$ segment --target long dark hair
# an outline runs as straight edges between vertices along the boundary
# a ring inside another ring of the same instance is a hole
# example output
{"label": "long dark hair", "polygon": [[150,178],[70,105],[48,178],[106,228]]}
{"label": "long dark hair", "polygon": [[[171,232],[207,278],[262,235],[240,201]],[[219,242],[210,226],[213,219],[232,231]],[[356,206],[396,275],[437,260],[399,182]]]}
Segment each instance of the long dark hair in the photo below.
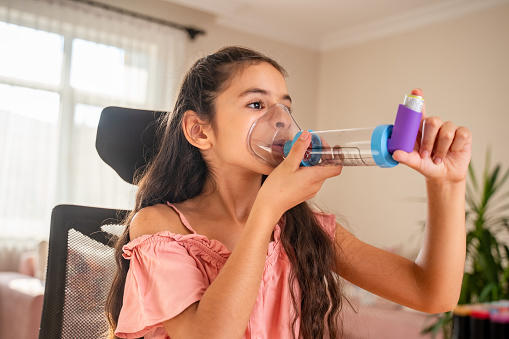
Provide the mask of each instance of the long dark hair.
{"label": "long dark hair", "polygon": [[[226,47],[195,62],[185,76],[172,113],[164,116],[158,124],[158,150],[147,166],[136,175],[135,182],[138,187],[134,209],[124,219],[125,230],[115,244],[115,255],[118,268],[106,304],[106,312],[110,327],[110,338],[116,338],[113,334],[116,327],[122,304],[125,281],[130,262],[122,257],[122,246],[129,242],[129,226],[132,219],[138,211],[145,207],[168,201],[177,203],[195,197],[201,193],[210,172],[199,150],[188,142],[181,127],[184,112],[191,110],[197,113],[203,121],[214,122],[214,101],[240,67],[265,62],[271,64],[285,77],[287,73],[276,61],[250,49],[238,47]],[[336,250],[341,250],[319,225],[310,206],[306,201],[284,212],[285,225],[282,229],[281,241],[293,268],[288,282],[292,287],[296,278],[301,290],[301,297],[299,301],[291,288],[292,304],[295,310],[295,315],[291,321],[292,334],[298,316],[300,316],[300,338],[323,338],[328,332],[331,339],[342,337],[343,329],[340,313],[344,298],[349,302],[342,293],[342,282],[334,272]],[[267,176],[262,174],[262,185]]]}

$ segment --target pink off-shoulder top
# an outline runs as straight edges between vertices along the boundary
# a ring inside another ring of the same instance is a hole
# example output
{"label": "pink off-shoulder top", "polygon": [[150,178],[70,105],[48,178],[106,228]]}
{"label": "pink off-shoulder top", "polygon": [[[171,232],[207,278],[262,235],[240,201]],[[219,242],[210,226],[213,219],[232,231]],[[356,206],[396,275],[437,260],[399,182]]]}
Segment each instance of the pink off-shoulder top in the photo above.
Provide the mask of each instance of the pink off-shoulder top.
{"label": "pink off-shoulder top", "polygon": [[[116,337],[125,338],[170,339],[161,323],[176,316],[193,303],[200,300],[207,288],[215,279],[230,255],[230,251],[219,241],[196,233],[182,213],[172,204],[167,202],[179,215],[182,222],[192,233],[183,235],[166,231],[139,236],[123,246],[123,257],[131,261],[125,283],[123,302],[115,332]],[[274,240],[269,243],[263,275],[256,301],[245,332],[244,339],[292,338],[290,323],[294,313],[288,281],[291,266],[280,240],[281,227],[284,227],[284,218],[274,228]],[[335,214],[314,212],[319,224],[333,239],[335,231]],[[294,289],[296,296],[300,297],[300,291],[296,279]],[[295,327],[295,336],[299,336],[299,318]]]}

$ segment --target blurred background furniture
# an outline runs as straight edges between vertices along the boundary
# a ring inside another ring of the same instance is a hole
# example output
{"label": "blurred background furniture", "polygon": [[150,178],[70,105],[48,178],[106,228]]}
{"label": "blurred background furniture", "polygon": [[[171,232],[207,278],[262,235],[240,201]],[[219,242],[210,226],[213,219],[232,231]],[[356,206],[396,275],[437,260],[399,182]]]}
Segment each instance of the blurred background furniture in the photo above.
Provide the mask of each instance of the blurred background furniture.
{"label": "blurred background furniture", "polygon": [[43,301],[45,272],[47,252],[47,241],[40,241],[32,239],[14,239],[0,239],[0,338],[32,339],[37,338],[41,315]]}
{"label": "blurred background furniture", "polygon": [[[344,301],[342,312],[344,331],[344,337],[348,339],[402,339],[431,338],[431,335],[421,335],[420,331],[428,325],[432,323],[432,319],[429,318],[429,314],[411,309],[380,297],[358,287],[343,279],[345,283],[345,293],[350,296],[350,300],[358,312],[354,312],[348,303]],[[434,339],[443,339],[442,333],[438,333]]]}

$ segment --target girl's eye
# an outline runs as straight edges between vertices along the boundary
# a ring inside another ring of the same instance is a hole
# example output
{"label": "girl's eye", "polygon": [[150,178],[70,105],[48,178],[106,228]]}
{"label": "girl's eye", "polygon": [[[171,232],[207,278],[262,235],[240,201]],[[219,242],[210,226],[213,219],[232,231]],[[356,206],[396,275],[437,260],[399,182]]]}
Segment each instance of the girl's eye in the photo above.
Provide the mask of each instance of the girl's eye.
{"label": "girl's eye", "polygon": [[[259,101],[257,101],[249,104],[247,106],[254,109],[259,110],[264,108],[263,102]],[[292,108],[289,106],[285,105],[285,106],[290,114],[292,114]]]}
{"label": "girl's eye", "polygon": [[248,107],[255,109],[262,109],[262,102],[258,101],[257,102],[253,102],[249,104],[248,103]]}

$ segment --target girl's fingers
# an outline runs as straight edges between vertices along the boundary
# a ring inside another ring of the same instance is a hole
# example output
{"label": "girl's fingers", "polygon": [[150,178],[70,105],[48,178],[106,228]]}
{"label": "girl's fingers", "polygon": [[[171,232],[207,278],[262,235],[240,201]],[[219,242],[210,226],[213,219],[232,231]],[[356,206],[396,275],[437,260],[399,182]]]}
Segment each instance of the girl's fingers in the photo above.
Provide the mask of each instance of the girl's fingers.
{"label": "girl's fingers", "polygon": [[456,129],[454,139],[450,148],[450,151],[453,152],[463,151],[465,146],[466,145],[470,143],[471,143],[471,139],[472,137],[471,132],[468,128],[461,126],[460,127]]}
{"label": "girl's fingers", "polygon": [[428,157],[434,149],[435,140],[442,123],[441,119],[438,117],[428,117],[423,122],[422,137],[419,151],[422,158]]}
{"label": "girl's fingers", "polygon": [[303,131],[292,147],[287,157],[284,161],[290,168],[290,171],[298,171],[299,175],[301,179],[300,182],[319,183],[328,178],[336,176],[340,174],[342,170],[342,166],[332,165],[334,166],[320,166],[300,167],[301,162],[304,158],[311,141],[311,134],[307,131]]}
{"label": "girl's fingers", "polygon": [[419,152],[420,146],[422,135],[422,121],[421,123],[421,127],[420,127],[417,135],[416,140],[414,147],[414,151]]}
{"label": "girl's fingers", "polygon": [[[305,157],[308,149],[311,142],[312,134],[308,131],[303,131],[297,140],[292,147],[285,161],[288,163],[292,170],[299,170],[301,162]],[[340,174],[342,166],[335,165],[333,166],[318,166],[302,167],[306,171],[313,169],[313,174],[309,174],[316,177],[316,181],[324,180],[324,179]]]}
{"label": "girl's fingers", "polygon": [[333,158],[333,150],[327,142],[322,138],[320,138],[322,146],[322,152],[321,156],[322,160],[332,160]]}
{"label": "girl's fingers", "polygon": [[456,130],[456,126],[452,122],[448,121],[441,125],[440,129],[439,129],[437,137],[435,141],[433,153],[433,160],[435,164],[439,164],[445,157],[454,139]]}
{"label": "girl's fingers", "polygon": [[295,170],[299,168],[301,162],[304,157],[308,147],[311,141],[311,136],[309,132],[304,129],[301,134],[297,140],[293,145],[286,159],[284,160],[288,163],[291,168],[291,170]]}
{"label": "girl's fingers", "polygon": [[341,174],[342,170],[342,165],[327,165],[323,166],[316,166],[304,167],[300,169],[305,175],[309,175],[312,177],[309,180],[316,183],[321,182],[327,179]]}

